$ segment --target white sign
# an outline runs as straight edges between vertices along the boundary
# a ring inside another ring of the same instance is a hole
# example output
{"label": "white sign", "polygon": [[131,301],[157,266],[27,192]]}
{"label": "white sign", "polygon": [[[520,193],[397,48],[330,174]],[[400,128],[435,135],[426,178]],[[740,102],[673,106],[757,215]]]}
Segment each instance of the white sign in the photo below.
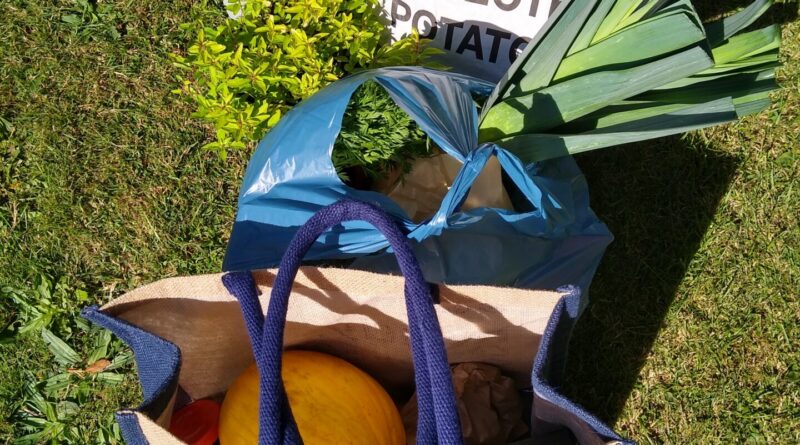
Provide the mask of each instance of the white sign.
{"label": "white sign", "polygon": [[563,0],[383,0],[383,8],[390,23],[393,39],[399,39],[416,28],[421,36],[432,40],[432,45],[446,51],[439,60],[454,71],[493,81],[498,80],[506,71],[531,38],[542,28],[548,17]]}

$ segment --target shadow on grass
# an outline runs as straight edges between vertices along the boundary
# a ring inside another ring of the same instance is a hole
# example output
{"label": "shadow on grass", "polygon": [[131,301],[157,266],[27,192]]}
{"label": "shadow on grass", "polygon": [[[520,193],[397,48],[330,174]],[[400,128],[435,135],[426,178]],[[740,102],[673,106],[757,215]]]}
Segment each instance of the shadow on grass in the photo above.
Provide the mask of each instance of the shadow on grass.
{"label": "shadow on grass", "polygon": [[[593,209],[610,228],[615,237],[602,262],[590,290],[590,303],[577,325],[571,341],[565,393],[607,422],[614,422],[620,415],[633,388],[689,266],[692,261],[741,160],[698,142],[673,137],[649,142],[602,150],[575,157],[589,181]],[[750,30],[773,23],[787,23],[798,19],[798,2],[789,1],[775,4]],[[751,0],[737,0],[722,3],[709,0],[694,1],[701,17],[705,20],[750,4]]]}
{"label": "shadow on grass", "polygon": [[[781,2],[775,2],[770,8],[757,22],[747,29],[753,30],[771,24],[781,24],[793,22],[800,16],[800,5],[797,0],[784,0]],[[730,0],[726,1],[712,0],[693,0],[692,2],[696,9],[701,19],[705,21],[712,20],[742,8],[749,6],[754,0]]]}
{"label": "shadow on grass", "polygon": [[610,423],[618,418],[650,351],[688,267],[741,160],[709,148],[673,137],[664,139],[594,152],[576,158],[588,179],[593,208],[616,236],[603,260],[590,290],[590,303],[577,325],[571,341],[565,390],[570,397]]}

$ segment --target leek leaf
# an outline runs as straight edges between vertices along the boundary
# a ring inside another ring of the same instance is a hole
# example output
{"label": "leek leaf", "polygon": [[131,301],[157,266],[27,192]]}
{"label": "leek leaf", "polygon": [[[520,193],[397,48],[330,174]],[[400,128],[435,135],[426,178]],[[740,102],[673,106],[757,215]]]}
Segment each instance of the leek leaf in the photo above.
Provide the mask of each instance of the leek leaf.
{"label": "leek leaf", "polygon": [[583,152],[616,145],[667,136],[729,122],[737,118],[733,104],[727,98],[707,103],[693,106],[674,113],[661,115],[605,129],[601,131],[574,135],[538,134],[524,134],[502,139],[495,142],[500,146],[514,153],[525,163],[541,161],[566,155],[572,155]]}
{"label": "leek leaf", "polygon": [[511,98],[497,104],[488,111],[479,131],[479,140],[485,142],[521,133],[533,133],[549,129],[583,116],[611,104],[645,92],[654,88],[696,73],[713,65],[712,61],[704,50],[698,47],[690,49],[638,67],[613,71],[604,71],[581,76],[549,87],[532,94],[516,98]]}
{"label": "leek leaf", "polygon": [[720,20],[707,24],[706,29],[709,43],[711,47],[715,47],[739,32],[751,24],[761,16],[769,9],[773,2],[772,0],[756,0],[746,8],[738,13]]}
{"label": "leek leaf", "polygon": [[540,46],[533,52],[523,65],[520,74],[524,74],[514,86],[506,92],[504,98],[514,97],[530,93],[546,86],[550,83],[563,58],[580,30],[581,26],[587,18],[595,4],[597,0],[572,0],[573,7],[568,9],[541,42]]}
{"label": "leek leaf", "polygon": [[[651,20],[634,25],[616,34],[564,59],[554,77],[554,81],[580,73],[604,67],[629,67],[684,48],[705,39],[703,29],[699,27],[685,14],[670,14],[655,20]],[[671,38],[663,37],[672,34]]]}
{"label": "leek leaf", "polygon": [[506,72],[498,82],[490,95],[484,103],[480,119],[481,121],[486,113],[494,104],[498,100],[504,98],[508,89],[513,87],[515,83],[524,75],[523,67],[540,43],[556,25],[562,22],[561,17],[568,8],[574,6],[572,2],[562,2],[551,15],[542,28],[528,43],[523,51],[515,60]]}

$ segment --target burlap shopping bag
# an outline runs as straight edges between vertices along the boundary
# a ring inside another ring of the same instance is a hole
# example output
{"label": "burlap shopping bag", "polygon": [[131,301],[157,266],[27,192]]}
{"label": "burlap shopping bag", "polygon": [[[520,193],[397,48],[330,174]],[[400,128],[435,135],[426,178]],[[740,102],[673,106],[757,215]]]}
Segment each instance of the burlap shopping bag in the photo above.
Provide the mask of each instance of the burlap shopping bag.
{"label": "burlap shopping bag", "polygon": [[[139,408],[120,410],[116,416],[128,444],[181,444],[166,429],[179,392],[193,399],[220,397],[235,378],[258,357],[260,377],[260,443],[292,444],[301,442],[284,395],[280,373],[281,348],[315,349],[341,357],[375,377],[386,388],[416,390],[420,408],[415,441],[420,444],[461,444],[461,433],[448,364],[481,361],[498,367],[533,392],[530,443],[578,443],[582,444],[629,443],[557,392],[568,337],[579,307],[581,293],[574,286],[551,291],[490,287],[438,285],[433,297],[404,234],[387,215],[372,205],[344,200],[321,210],[298,230],[278,269],[165,279],[136,289],[100,308],[91,306],[84,311],[85,317],[113,331],[134,350],[145,401]],[[383,232],[397,257],[403,277],[354,270],[299,266],[302,258],[320,234],[339,223],[351,220],[365,220]]]}

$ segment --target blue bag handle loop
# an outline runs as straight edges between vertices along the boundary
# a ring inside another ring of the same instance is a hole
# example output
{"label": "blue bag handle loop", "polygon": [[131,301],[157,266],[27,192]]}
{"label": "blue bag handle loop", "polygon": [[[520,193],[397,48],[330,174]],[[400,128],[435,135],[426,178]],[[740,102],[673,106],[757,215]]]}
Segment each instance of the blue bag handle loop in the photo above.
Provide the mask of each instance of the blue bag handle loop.
{"label": "blue bag handle loop", "polygon": [[501,167],[515,185],[520,189],[527,200],[536,208],[541,209],[542,194],[525,171],[525,168],[519,160],[505,150],[493,144],[482,144],[466,156],[463,165],[454,179],[450,188],[444,197],[439,209],[431,219],[428,225],[419,227],[428,230],[417,230],[410,234],[412,238],[421,239],[434,234],[438,234],[442,229],[447,227],[447,219],[454,214],[467,195],[470,189],[480,174],[484,169],[488,160],[492,155],[497,157]]}
{"label": "blue bag handle loop", "polygon": [[302,259],[320,235],[334,226],[346,221],[363,220],[374,226],[384,235],[394,251],[401,271],[405,277],[405,294],[419,411],[417,431],[417,444],[457,445],[463,442],[453,386],[443,338],[428,285],[406,237],[389,216],[374,205],[352,200],[341,200],[320,210],[298,230],[283,256],[274,282],[265,321],[258,299],[256,284],[250,272],[232,272],[221,278],[226,287],[240,302],[260,376],[259,445],[294,445],[302,442],[290,409],[281,377],[281,359],[289,296]]}

